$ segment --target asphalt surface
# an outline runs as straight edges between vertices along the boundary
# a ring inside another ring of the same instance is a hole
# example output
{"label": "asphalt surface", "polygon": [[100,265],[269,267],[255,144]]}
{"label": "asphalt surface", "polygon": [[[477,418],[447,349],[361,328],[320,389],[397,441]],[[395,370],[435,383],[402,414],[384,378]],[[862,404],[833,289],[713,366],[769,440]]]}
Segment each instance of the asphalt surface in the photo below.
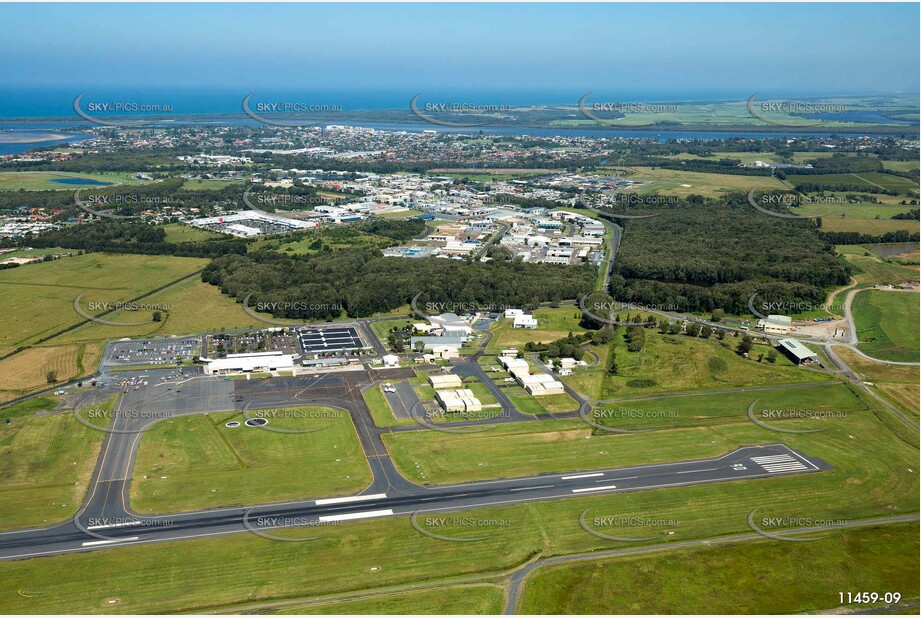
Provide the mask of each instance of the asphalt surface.
{"label": "asphalt surface", "polygon": [[[0,558],[9,559],[98,550],[107,548],[245,532],[270,534],[277,528],[301,527],[305,529],[334,522],[390,516],[407,516],[419,511],[429,513],[582,496],[820,472],[832,468],[824,462],[794,451],[781,443],[739,448],[719,458],[561,474],[547,474],[530,477],[454,485],[421,487],[405,481],[371,487],[358,496],[321,500],[304,501],[250,508],[219,509],[151,517],[129,514],[90,517],[85,511],[72,521],[48,528],[0,534]],[[382,465],[375,473],[387,477],[396,470]]]}

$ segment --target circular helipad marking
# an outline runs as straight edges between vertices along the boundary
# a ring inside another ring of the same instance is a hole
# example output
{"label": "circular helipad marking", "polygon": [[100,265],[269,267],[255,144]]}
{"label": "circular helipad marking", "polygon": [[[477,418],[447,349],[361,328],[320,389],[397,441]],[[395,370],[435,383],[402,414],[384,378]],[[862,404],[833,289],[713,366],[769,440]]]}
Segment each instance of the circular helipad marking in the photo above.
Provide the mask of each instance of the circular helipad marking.
{"label": "circular helipad marking", "polygon": [[268,424],[268,420],[264,418],[251,418],[245,421],[245,425],[251,427],[260,427]]}
{"label": "circular helipad marking", "polygon": [[231,428],[235,428],[240,426],[240,422],[236,421],[230,421],[225,424],[226,427]]}

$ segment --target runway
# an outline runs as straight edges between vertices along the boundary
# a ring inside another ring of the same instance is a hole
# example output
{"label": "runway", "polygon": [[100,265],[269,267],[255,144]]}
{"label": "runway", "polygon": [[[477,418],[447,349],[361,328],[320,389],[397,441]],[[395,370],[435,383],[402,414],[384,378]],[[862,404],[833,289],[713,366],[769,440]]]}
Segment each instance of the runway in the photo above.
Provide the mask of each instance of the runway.
{"label": "runway", "polygon": [[780,443],[740,448],[718,458],[560,474],[546,474],[529,477],[455,485],[426,487],[411,485],[385,491],[367,490],[358,496],[295,502],[251,508],[220,509],[160,516],[137,516],[124,513],[118,516],[88,518],[84,516],[54,527],[0,534],[0,560],[99,550],[108,548],[246,532],[255,534],[287,527],[312,527],[332,522],[461,510],[582,496],[649,490],[661,488],[767,478],[794,474],[813,473],[831,469],[826,463],[797,452]]}

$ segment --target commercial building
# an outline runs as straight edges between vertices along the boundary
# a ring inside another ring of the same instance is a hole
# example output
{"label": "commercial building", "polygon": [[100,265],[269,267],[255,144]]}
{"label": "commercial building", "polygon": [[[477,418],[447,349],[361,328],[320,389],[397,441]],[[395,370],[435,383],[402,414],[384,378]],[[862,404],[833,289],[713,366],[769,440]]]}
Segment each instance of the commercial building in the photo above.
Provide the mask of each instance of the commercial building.
{"label": "commercial building", "polygon": [[280,351],[264,352],[228,355],[224,358],[211,359],[203,357],[199,360],[205,364],[205,373],[213,375],[237,373],[262,372],[268,372],[288,369],[292,369],[294,365],[294,354],[285,354]]}
{"label": "commercial building", "polygon": [[757,327],[762,330],[767,334],[786,334],[791,330],[792,318],[788,316],[778,315],[774,315],[772,314],[758,321]]}
{"label": "commercial building", "polygon": [[418,351],[417,343],[422,343],[422,351],[432,351],[434,347],[451,346],[459,349],[466,342],[466,337],[456,336],[446,336],[412,336],[410,339],[410,346],[413,351]]}

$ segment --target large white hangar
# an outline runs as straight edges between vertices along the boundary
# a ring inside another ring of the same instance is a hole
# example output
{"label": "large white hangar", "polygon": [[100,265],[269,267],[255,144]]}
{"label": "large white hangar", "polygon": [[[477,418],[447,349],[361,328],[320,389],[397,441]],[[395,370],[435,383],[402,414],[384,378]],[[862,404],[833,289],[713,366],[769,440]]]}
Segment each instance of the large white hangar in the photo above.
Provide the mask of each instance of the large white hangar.
{"label": "large white hangar", "polygon": [[202,357],[200,361],[205,363],[205,373],[214,375],[221,374],[259,372],[268,372],[294,368],[294,354],[284,354],[281,350],[264,352],[236,354],[230,354],[223,358],[211,359]]}

